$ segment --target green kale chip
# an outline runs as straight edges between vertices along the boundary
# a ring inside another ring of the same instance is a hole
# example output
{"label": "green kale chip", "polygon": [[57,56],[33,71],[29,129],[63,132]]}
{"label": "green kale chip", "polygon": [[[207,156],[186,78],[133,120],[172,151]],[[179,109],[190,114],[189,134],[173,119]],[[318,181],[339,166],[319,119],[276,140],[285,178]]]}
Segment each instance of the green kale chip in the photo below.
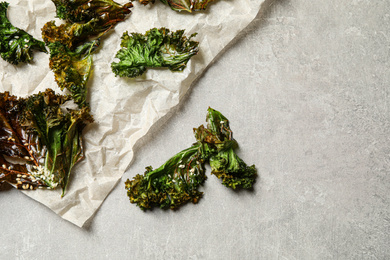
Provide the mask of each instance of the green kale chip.
{"label": "green kale chip", "polygon": [[[201,11],[206,9],[209,3],[213,2],[215,0],[161,0],[162,3],[169,6],[172,10],[180,12],[183,11],[190,12],[190,13],[194,11]],[[144,5],[151,3],[153,4],[156,0],[139,0],[140,3]]]}
{"label": "green kale chip", "polygon": [[189,12],[205,10],[210,2],[215,1],[213,0],[162,0],[160,1],[167,5],[173,10],[178,11],[185,11]]}
{"label": "green kale chip", "polygon": [[202,153],[206,159],[207,158],[212,170],[211,174],[213,174],[222,180],[222,184],[233,189],[239,188],[250,189],[254,184],[257,173],[254,165],[249,166],[241,159],[237,155],[234,150],[238,145],[236,140],[233,137],[233,133],[229,125],[229,120],[218,111],[209,107],[206,119],[207,123],[207,129],[203,125],[194,130],[195,136],[202,149]]}
{"label": "green kale chip", "polygon": [[99,19],[112,26],[116,23],[121,21],[125,19],[126,15],[130,13],[130,8],[133,6],[131,2],[121,5],[111,0],[52,0],[56,7],[57,17],[64,20],[74,23],[85,23],[93,19]]}
{"label": "green kale chip", "polygon": [[78,46],[91,39],[97,39],[105,32],[107,28],[95,28],[96,20],[91,20],[90,22],[81,24],[82,23],[67,23],[57,26],[54,21],[50,21],[45,24],[42,29],[42,37],[47,46],[51,43],[57,43],[57,42],[62,44],[71,50],[74,50]]}
{"label": "green kale chip", "polygon": [[123,21],[131,11],[132,4],[130,3],[123,5],[118,4],[111,0],[75,0],[71,1],[67,0],[53,0],[57,9],[57,16],[65,20],[65,24],[61,24],[60,26],[56,26],[54,21],[47,22],[42,29],[42,37],[46,44],[56,42],[58,41],[70,48],[75,48],[79,44],[96,39],[102,36],[112,29],[117,23]]}
{"label": "green kale chip", "polygon": [[38,40],[26,32],[20,29],[13,26],[10,22],[7,17],[7,10],[9,3],[5,2],[1,2],[0,5],[0,55],[3,59],[12,64],[16,65],[20,63],[31,62],[33,59],[33,50],[39,50],[37,51],[47,52],[45,48],[44,42]]}
{"label": "green kale chip", "polygon": [[149,209],[156,205],[162,208],[176,209],[186,202],[191,201],[196,204],[201,197],[203,193],[197,190],[204,182],[206,178],[205,174],[204,165],[199,152],[199,147],[195,145],[178,153],[157,169],[153,170],[151,166],[147,167],[144,175],[136,175],[133,180],[127,180],[125,183],[128,195],[130,199],[131,203],[135,203],[142,209]]}
{"label": "green kale chip", "polygon": [[218,111],[209,107],[206,119],[207,123],[207,129],[203,127],[199,127],[198,129],[194,129],[198,142],[202,143],[205,151],[204,153],[208,155],[209,161],[212,171],[211,173],[215,175],[222,180],[222,184],[233,189],[240,188],[248,189],[252,188],[257,175],[255,165],[249,166],[241,159],[237,155],[234,150],[238,145],[236,140],[233,137],[233,133],[229,125],[229,120]]}
{"label": "green kale chip", "polygon": [[131,203],[135,203],[142,209],[149,209],[156,205],[162,208],[168,208],[175,209],[189,201],[197,203],[202,196],[203,193],[197,190],[204,182],[206,178],[205,173],[205,163],[208,162],[212,168],[212,173],[222,180],[222,184],[233,189],[251,189],[257,176],[255,165],[249,166],[241,159],[237,155],[234,150],[237,146],[237,142],[233,138],[233,134],[229,126],[229,120],[216,110],[209,108],[206,119],[207,123],[207,127],[202,125],[194,130],[195,138],[198,140],[191,147],[180,152],[171,158],[158,169],[154,170],[149,166],[143,175],[137,175],[131,180],[128,179],[125,183],[125,187]]}
{"label": "green kale chip", "polygon": [[212,171],[211,173],[221,179],[224,186],[234,188],[232,189],[241,188],[248,189],[252,188],[255,181],[256,172],[255,165],[249,166],[241,159],[237,155],[232,147],[219,152],[211,157],[210,157],[209,161]]}
{"label": "green kale chip", "polygon": [[188,38],[184,36],[184,30],[180,30],[172,32],[165,28],[153,28],[145,33],[145,35],[137,33],[132,33],[129,36],[128,32],[123,33],[121,44],[121,48],[116,55],[120,62],[112,62],[111,67],[116,76],[124,77],[124,76],[133,78],[141,75],[146,71],[148,67],[166,67],[173,71],[182,71],[186,66],[191,57],[198,53],[198,47],[199,43],[191,40],[197,33],[193,34]]}
{"label": "green kale chip", "polygon": [[79,46],[73,51],[72,51],[67,47],[59,42],[49,43],[48,45],[50,52],[50,58],[49,67],[54,73],[56,82],[62,90],[66,89],[70,92],[73,99],[80,107],[87,106],[87,83],[92,70],[92,53],[96,50],[99,45],[99,40],[95,40]]}
{"label": "green kale chip", "polygon": [[77,110],[64,109],[64,104],[70,100],[70,96],[56,95],[53,90],[49,90],[24,98],[18,98],[6,92],[0,93],[0,183],[6,182],[19,189],[29,189],[44,188],[53,189],[59,186],[62,188],[62,197],[65,193],[66,189],[73,166],[84,157],[82,138],[82,131],[86,124],[92,120],[88,107]]}

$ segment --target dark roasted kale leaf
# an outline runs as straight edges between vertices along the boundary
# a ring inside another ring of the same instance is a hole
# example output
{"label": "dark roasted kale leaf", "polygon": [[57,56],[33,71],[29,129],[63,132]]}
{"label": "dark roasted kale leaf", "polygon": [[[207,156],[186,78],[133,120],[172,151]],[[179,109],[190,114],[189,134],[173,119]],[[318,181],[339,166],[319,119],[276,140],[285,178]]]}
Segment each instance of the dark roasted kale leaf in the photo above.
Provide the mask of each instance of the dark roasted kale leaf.
{"label": "dark roasted kale leaf", "polygon": [[19,98],[12,96],[7,92],[0,93],[0,164],[0,182],[6,182],[19,189],[34,189],[41,187],[53,189],[59,185],[62,189],[62,196],[64,195],[73,166],[83,158],[82,130],[92,119],[88,108],[77,110],[67,110],[62,106],[70,100],[69,96],[57,95],[49,89],[43,92],[24,98]]}

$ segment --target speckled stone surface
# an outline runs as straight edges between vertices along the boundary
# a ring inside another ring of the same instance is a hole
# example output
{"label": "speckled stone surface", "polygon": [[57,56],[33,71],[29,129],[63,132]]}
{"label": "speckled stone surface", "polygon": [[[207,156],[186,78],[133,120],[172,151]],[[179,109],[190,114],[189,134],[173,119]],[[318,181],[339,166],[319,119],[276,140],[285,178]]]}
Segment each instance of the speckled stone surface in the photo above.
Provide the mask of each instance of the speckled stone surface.
{"label": "speckled stone surface", "polygon": [[[389,109],[390,61],[390,6],[388,0],[329,0],[325,1],[287,0],[267,1],[267,6],[252,24],[227,48],[194,85],[181,104],[155,126],[149,134],[138,143],[133,161],[129,169],[91,221],[81,229],[55,215],[52,211],[14,190],[0,192],[0,259],[390,259],[390,113]],[[208,106],[217,109],[230,119],[235,138],[241,146],[238,153],[248,164],[256,164],[259,176],[253,192],[233,192],[222,186],[214,176],[210,176],[203,188],[206,196],[196,205],[188,204],[177,212],[156,210],[144,213],[128,201],[123,182],[144,170],[149,165],[158,166],[171,156],[193,142],[192,128],[203,124]]]}

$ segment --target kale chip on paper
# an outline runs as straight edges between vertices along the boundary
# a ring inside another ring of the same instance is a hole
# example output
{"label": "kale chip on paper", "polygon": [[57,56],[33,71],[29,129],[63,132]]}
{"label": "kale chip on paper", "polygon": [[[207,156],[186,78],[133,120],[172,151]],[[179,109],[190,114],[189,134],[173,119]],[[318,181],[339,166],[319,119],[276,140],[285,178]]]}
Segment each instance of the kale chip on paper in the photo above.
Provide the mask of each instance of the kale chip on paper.
{"label": "kale chip on paper", "polygon": [[19,189],[27,189],[46,188],[53,189],[58,186],[62,188],[62,197],[65,193],[73,166],[84,157],[84,151],[82,139],[82,130],[92,119],[88,108],[73,110],[64,108],[65,103],[70,101],[70,96],[56,95],[53,90],[49,90],[24,98],[18,98],[6,92],[0,93],[0,183],[6,182]]}
{"label": "kale chip on paper", "polygon": [[56,7],[57,17],[64,20],[75,23],[84,23],[94,19],[100,20],[107,25],[113,26],[115,23],[125,20],[126,15],[130,13],[130,8],[133,6],[131,2],[121,5],[111,0],[52,0]]}
{"label": "kale chip on paper", "polygon": [[81,108],[87,105],[87,83],[92,70],[92,54],[99,45],[99,40],[95,40],[81,45],[73,51],[72,51],[64,45],[58,42],[50,43],[48,45],[50,52],[50,61],[49,65],[54,73],[56,82],[62,90],[67,89],[70,91],[73,99]]}
{"label": "kale chip on paper", "polygon": [[[99,46],[100,38],[130,13],[131,3],[120,5],[110,0],[91,0],[87,1],[53,1],[57,8],[57,15],[61,18],[65,19],[65,23],[57,27],[53,21],[46,23],[42,30],[42,37],[44,41],[39,43],[46,52],[45,43],[50,51],[50,61],[49,66],[54,73],[56,82],[62,90],[67,89],[71,95],[57,95],[51,89],[23,98],[16,97],[7,92],[0,93],[0,183],[6,182],[19,189],[30,189],[43,188],[54,189],[61,186],[63,196],[66,190],[72,169],[84,156],[84,149],[82,139],[82,132],[86,124],[93,121],[87,101],[87,83],[92,70],[92,54]],[[0,3],[0,19],[3,19],[0,36],[5,36],[5,30],[14,30],[14,39],[20,39],[27,46],[28,41],[26,34],[22,34],[10,25],[6,17],[7,3]],[[73,102],[79,105],[78,109],[71,109],[66,105]],[[13,46],[12,41],[6,46]]]}
{"label": "kale chip on paper", "polygon": [[[183,11],[189,12],[205,10],[210,3],[214,1],[215,0],[161,0],[162,3],[169,6],[172,10],[180,12]],[[140,4],[146,5],[150,3],[152,4],[156,1],[154,0],[139,0]]]}
{"label": "kale chip on paper", "polygon": [[52,21],[46,23],[42,29],[42,37],[46,43],[51,42],[60,42],[70,48],[76,48],[78,44],[79,44],[99,38],[108,32],[118,23],[125,20],[126,17],[131,13],[130,9],[133,5],[129,3],[122,5],[110,0],[78,0],[74,1],[62,0],[53,0],[56,6],[57,17],[65,20],[65,23],[58,26]]}
{"label": "kale chip on paper", "polygon": [[12,64],[17,65],[21,63],[31,62],[33,59],[33,50],[37,50],[43,52],[47,52],[45,48],[44,42],[38,40],[23,30],[16,27],[11,24],[7,17],[7,9],[9,5],[7,2],[0,2],[0,55],[3,59]]}
{"label": "kale chip on paper", "polygon": [[54,72],[56,81],[58,85],[62,90],[67,89],[71,94],[75,102],[81,107],[87,106],[87,83],[92,70],[92,55],[99,45],[101,37],[108,32],[119,22],[123,21],[130,12],[131,3],[122,5],[110,0],[90,0],[86,1],[82,0],[71,1],[63,0],[52,0],[56,6],[57,16],[65,20],[65,23],[57,26],[54,21],[47,22],[42,29],[42,37],[50,51],[50,60],[49,67]]}
{"label": "kale chip on paper", "polygon": [[121,39],[121,48],[116,55],[120,62],[112,62],[111,67],[115,75],[122,77],[129,77],[133,78],[142,75],[149,68],[154,67],[152,68],[166,67],[172,71],[183,71],[191,57],[197,54],[199,50],[198,46],[199,43],[190,39],[197,34],[193,34],[188,37],[184,36],[184,30],[179,30],[172,32],[166,28],[153,28],[145,33],[144,35],[139,33],[131,33],[129,36],[128,32],[124,32]]}

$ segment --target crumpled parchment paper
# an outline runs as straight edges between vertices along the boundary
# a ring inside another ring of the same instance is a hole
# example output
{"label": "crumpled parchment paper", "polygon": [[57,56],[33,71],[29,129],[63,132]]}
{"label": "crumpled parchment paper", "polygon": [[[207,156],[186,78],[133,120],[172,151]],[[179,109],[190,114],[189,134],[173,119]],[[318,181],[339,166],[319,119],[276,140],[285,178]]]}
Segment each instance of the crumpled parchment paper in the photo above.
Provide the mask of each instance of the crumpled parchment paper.
{"label": "crumpled parchment paper", "polygon": [[[95,122],[86,128],[84,138],[86,158],[74,167],[66,195],[61,199],[60,190],[46,190],[24,191],[25,194],[47,206],[60,216],[80,227],[91,217],[118,182],[129,165],[133,156],[133,146],[150,128],[156,121],[168,113],[171,108],[178,104],[193,82],[229,42],[257,16],[264,0],[217,0],[210,4],[206,11],[193,13],[175,12],[157,0],[154,5],[144,6],[135,1],[132,12],[124,22],[119,23],[111,33],[103,38],[100,49],[94,56],[94,70],[89,81],[89,101]],[[124,31],[144,33],[154,27],[165,27],[171,30],[185,29],[187,35],[197,32],[197,36],[192,39],[200,42],[200,53],[192,58],[183,72],[173,72],[163,69],[149,69],[145,75],[136,79],[118,78],[112,72],[110,66],[120,45],[120,37]],[[0,91],[10,91],[13,95],[24,96],[51,88],[60,92],[54,80],[54,76],[49,67],[49,54],[35,52],[33,64],[14,66],[0,59]],[[53,2],[46,0],[9,0],[8,18],[16,26],[25,30],[41,41],[41,29],[47,21],[55,20],[55,8]],[[121,0],[117,3],[127,3]]]}

